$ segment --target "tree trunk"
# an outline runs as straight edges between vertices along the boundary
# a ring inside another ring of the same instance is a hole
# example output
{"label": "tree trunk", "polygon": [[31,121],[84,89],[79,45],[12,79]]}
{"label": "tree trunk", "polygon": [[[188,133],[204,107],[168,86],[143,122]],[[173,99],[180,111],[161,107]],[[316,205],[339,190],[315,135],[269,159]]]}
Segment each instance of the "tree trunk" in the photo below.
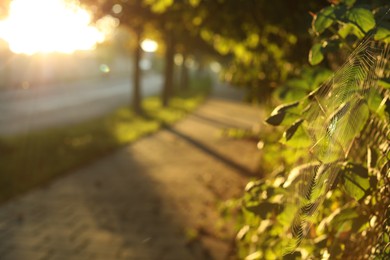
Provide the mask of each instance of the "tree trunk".
{"label": "tree trunk", "polygon": [[136,45],[134,51],[134,58],[133,79],[133,92],[132,103],[133,109],[136,114],[142,114],[141,95],[141,86],[140,82],[141,78],[141,74],[140,63],[142,55],[142,50],[140,44],[142,31],[139,29],[135,31],[136,37]]}
{"label": "tree trunk", "polygon": [[183,53],[183,61],[181,67],[180,84],[180,88],[183,90],[187,90],[189,87],[189,74],[188,69],[186,65],[186,59],[187,57],[185,53]]}
{"label": "tree trunk", "polygon": [[173,89],[173,84],[174,62],[174,43],[173,36],[171,35],[167,35],[166,42],[165,62],[164,81],[162,97],[162,101],[163,107],[167,107],[169,103],[169,99],[171,98]]}

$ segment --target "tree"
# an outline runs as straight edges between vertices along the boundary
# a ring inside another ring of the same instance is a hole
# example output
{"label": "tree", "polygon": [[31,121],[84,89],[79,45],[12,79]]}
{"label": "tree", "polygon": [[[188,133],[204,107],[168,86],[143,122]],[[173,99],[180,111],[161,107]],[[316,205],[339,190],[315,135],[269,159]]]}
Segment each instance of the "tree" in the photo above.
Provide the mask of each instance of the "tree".
{"label": "tree", "polygon": [[225,55],[229,60],[224,69],[225,79],[234,85],[246,87],[249,91],[249,99],[256,100],[266,100],[272,91],[294,72],[296,64],[306,63],[304,49],[312,42],[306,33],[306,29],[310,22],[309,11],[322,4],[314,1],[287,2],[280,0],[271,1],[259,0],[221,0],[219,1],[198,1],[196,20],[200,29],[200,34],[202,38],[210,43],[221,55]]}
{"label": "tree", "polygon": [[165,59],[164,80],[162,96],[162,103],[164,107],[168,106],[169,100],[174,92],[174,57],[178,46],[178,42],[189,35],[186,25],[188,24],[188,14],[189,10],[187,4],[183,1],[148,0],[150,1],[147,1],[152,9],[158,17],[158,22],[156,26],[162,33],[165,45]]}
{"label": "tree", "polygon": [[102,1],[83,0],[83,2],[87,4],[90,9],[94,11],[95,19],[99,18],[105,15],[111,15],[119,19],[121,25],[129,29],[133,34],[135,40],[133,44],[132,49],[134,60],[132,80],[133,80],[133,90],[132,107],[136,113],[141,114],[142,112],[141,99],[142,101],[141,92],[141,74],[140,63],[142,56],[142,50],[140,44],[146,27],[153,23],[155,20],[155,16],[148,5],[145,4],[144,1],[134,0],[123,1],[117,0],[100,0]]}
{"label": "tree", "polygon": [[[212,48],[204,41],[200,35],[199,25],[196,21],[201,10],[197,8],[199,1],[177,1],[155,0],[143,0],[139,1],[133,0],[124,1],[114,0],[103,0],[96,3],[91,0],[83,0],[89,3],[96,16],[100,16],[109,14],[117,17],[122,25],[128,28],[134,33],[136,41],[133,47],[134,59],[134,77],[133,104],[134,110],[140,112],[141,110],[140,99],[140,81],[141,71],[139,68],[139,63],[142,53],[139,43],[147,29],[159,33],[164,42],[165,48],[165,56],[164,79],[162,95],[162,100],[163,106],[167,106],[174,90],[174,56],[178,51],[183,53],[183,58],[196,51],[197,53],[205,51],[211,53]],[[182,82],[183,86],[188,85],[188,72],[183,62],[182,69]]]}
{"label": "tree", "polygon": [[164,106],[166,106],[173,92],[174,57],[175,53],[182,53],[183,61],[181,65],[180,82],[181,89],[186,89],[189,84],[189,74],[186,62],[187,57],[191,55],[208,55],[219,56],[212,46],[203,39],[200,34],[201,30],[200,24],[201,18],[201,13],[203,10],[198,8],[200,0],[188,0],[184,1],[180,0],[173,1],[159,0],[145,0],[150,5],[152,10],[158,15],[158,22],[156,26],[162,33],[165,43],[166,50],[165,55],[165,63],[166,65],[164,75],[165,80],[162,98]]}

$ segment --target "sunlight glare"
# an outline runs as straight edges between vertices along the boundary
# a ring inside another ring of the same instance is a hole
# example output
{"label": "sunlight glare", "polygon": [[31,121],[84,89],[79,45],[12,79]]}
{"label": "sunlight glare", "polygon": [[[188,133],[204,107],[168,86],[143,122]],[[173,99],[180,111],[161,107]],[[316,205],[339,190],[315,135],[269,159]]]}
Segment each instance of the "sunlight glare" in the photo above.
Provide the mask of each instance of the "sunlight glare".
{"label": "sunlight glare", "polygon": [[149,39],[146,39],[141,42],[141,46],[142,50],[144,50],[146,52],[155,52],[157,50],[158,46],[157,42]]}
{"label": "sunlight glare", "polygon": [[105,38],[104,34],[95,27],[90,25],[91,17],[89,13],[84,9],[77,5],[79,1],[59,0],[14,0],[10,3],[9,16],[4,20],[0,21],[0,38],[4,39],[13,53],[23,53],[29,55],[40,52],[47,53],[52,52],[71,53],[77,50],[86,50],[93,49],[97,43],[102,42]]}

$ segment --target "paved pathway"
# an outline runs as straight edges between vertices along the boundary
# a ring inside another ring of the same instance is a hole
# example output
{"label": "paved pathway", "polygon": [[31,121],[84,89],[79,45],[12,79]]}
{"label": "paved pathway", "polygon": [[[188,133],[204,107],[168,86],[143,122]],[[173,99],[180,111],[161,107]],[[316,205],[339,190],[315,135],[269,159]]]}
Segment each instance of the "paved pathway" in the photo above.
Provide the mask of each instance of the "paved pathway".
{"label": "paved pathway", "polygon": [[194,113],[172,127],[140,140],[135,143],[60,179],[45,187],[33,191],[9,202],[0,207],[0,259],[9,260],[60,259],[167,259],[171,260],[200,259],[226,259],[229,252],[229,242],[234,235],[232,227],[221,222],[218,213],[218,203],[225,199],[240,195],[244,184],[255,170],[258,163],[255,143],[243,140],[232,140],[220,135],[222,129],[233,127],[251,128],[260,122],[260,115],[258,110],[242,104],[224,99],[211,98]]}

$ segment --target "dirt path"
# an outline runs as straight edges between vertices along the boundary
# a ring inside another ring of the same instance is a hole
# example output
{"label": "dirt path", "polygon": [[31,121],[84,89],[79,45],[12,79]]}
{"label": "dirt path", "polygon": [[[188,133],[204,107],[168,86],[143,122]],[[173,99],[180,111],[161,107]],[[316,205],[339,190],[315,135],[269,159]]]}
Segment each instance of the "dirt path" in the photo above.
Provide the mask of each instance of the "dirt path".
{"label": "dirt path", "polygon": [[211,98],[194,113],[174,126],[143,139],[69,175],[56,181],[47,187],[33,191],[0,207],[0,259],[32,260],[37,259],[206,259],[225,259],[229,251],[229,242],[234,235],[233,228],[220,221],[218,210],[218,205],[222,200],[242,194],[243,186],[254,173],[258,163],[256,147],[255,143],[243,140],[232,140],[221,136],[221,130],[232,127],[251,128],[260,122],[260,113],[257,109],[232,101],[224,99]]}

